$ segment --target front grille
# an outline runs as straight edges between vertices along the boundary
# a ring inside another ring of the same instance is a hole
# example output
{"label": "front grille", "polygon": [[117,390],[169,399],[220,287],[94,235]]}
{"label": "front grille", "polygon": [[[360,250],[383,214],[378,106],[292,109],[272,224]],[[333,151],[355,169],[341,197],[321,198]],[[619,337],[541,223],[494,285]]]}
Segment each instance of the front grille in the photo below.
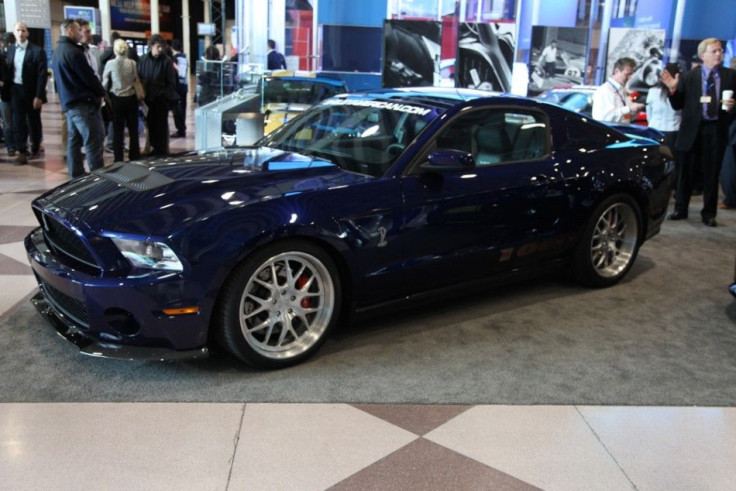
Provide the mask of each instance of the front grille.
{"label": "front grille", "polygon": [[59,311],[63,314],[68,317],[81,326],[87,328],[89,327],[89,321],[87,311],[83,302],[61,292],[46,282],[41,281],[40,286],[44,293],[47,300]]}
{"label": "front grille", "polygon": [[97,268],[99,267],[96,262],[85,245],[76,233],[63,225],[48,215],[42,214],[42,224],[44,232],[44,236],[48,245],[56,254],[68,257],[78,262]]}

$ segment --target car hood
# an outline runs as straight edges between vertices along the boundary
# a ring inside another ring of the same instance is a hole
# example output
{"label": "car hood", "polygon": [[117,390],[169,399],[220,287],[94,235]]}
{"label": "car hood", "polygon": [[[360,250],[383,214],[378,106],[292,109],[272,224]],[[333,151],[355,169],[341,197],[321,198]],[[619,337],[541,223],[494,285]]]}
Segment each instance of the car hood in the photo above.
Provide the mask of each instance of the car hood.
{"label": "car hood", "polygon": [[347,172],[327,161],[315,157],[263,147],[198,153],[193,152],[171,157],[147,161],[120,163],[68,182],[38,198],[33,205],[72,223],[79,222],[96,231],[146,235],[166,236],[183,227],[187,221],[202,220],[222,212],[264,201],[345,186],[375,178]]}

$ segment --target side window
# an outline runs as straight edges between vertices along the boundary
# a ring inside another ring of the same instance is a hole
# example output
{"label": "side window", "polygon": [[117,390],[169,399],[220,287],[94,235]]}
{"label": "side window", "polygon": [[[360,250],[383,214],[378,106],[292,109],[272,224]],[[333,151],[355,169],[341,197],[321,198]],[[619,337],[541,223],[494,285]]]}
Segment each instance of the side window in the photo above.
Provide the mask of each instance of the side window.
{"label": "side window", "polygon": [[545,156],[549,153],[549,147],[548,128],[544,117],[538,113],[506,113],[506,125],[513,128],[513,138],[510,152],[507,157],[506,161],[523,161],[539,159]]}
{"label": "side window", "polygon": [[580,149],[585,149],[590,150],[603,148],[610,144],[614,143],[616,139],[606,131],[605,127],[586,123],[574,116],[565,116],[564,120],[565,124],[555,132],[555,142],[556,146],[559,151],[580,151]]}
{"label": "side window", "polygon": [[548,129],[544,118],[540,113],[505,109],[493,109],[468,113],[449,123],[447,127],[441,131],[436,140],[437,148],[459,150],[472,154],[477,166],[487,166],[516,161],[532,160],[545,156],[548,152]]}

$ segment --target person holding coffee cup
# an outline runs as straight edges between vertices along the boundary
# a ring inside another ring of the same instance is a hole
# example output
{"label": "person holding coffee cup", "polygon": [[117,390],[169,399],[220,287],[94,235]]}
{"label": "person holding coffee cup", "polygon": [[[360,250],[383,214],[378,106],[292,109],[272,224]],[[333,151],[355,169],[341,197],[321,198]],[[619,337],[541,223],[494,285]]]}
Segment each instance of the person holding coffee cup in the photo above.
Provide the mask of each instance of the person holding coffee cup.
{"label": "person holding coffee cup", "polygon": [[698,54],[703,62],[701,66],[686,73],[673,75],[666,70],[661,72],[661,79],[669,91],[669,100],[674,110],[682,110],[682,121],[674,148],[682,152],[682,160],[678,172],[674,211],[667,217],[671,220],[680,220],[688,218],[689,203],[692,193],[694,169],[696,165],[701,165],[703,176],[703,206],[701,212],[701,220],[708,227],[717,227],[716,216],[718,207],[719,179],[721,165],[728,140],[728,127],[736,118],[733,98],[722,99],[723,91],[736,91],[736,71],[722,66],[723,56],[723,49],[720,41],[715,38],[706,38],[698,45]]}

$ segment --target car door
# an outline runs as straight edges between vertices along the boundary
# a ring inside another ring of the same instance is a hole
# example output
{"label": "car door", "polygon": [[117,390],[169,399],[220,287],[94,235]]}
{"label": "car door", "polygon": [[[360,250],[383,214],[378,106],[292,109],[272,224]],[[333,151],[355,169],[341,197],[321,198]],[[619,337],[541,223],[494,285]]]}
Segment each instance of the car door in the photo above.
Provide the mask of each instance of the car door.
{"label": "car door", "polygon": [[[404,206],[404,235],[406,247],[406,266],[422,288],[435,287],[496,274],[549,260],[565,247],[567,239],[558,227],[569,210],[563,179],[558,176],[558,166],[550,150],[550,133],[546,113],[516,108],[487,108],[464,112],[444,125],[438,132],[436,138],[421,152],[412,168],[402,179]],[[472,165],[437,169],[427,168],[426,163],[431,155],[438,155],[446,149],[472,156]]]}

